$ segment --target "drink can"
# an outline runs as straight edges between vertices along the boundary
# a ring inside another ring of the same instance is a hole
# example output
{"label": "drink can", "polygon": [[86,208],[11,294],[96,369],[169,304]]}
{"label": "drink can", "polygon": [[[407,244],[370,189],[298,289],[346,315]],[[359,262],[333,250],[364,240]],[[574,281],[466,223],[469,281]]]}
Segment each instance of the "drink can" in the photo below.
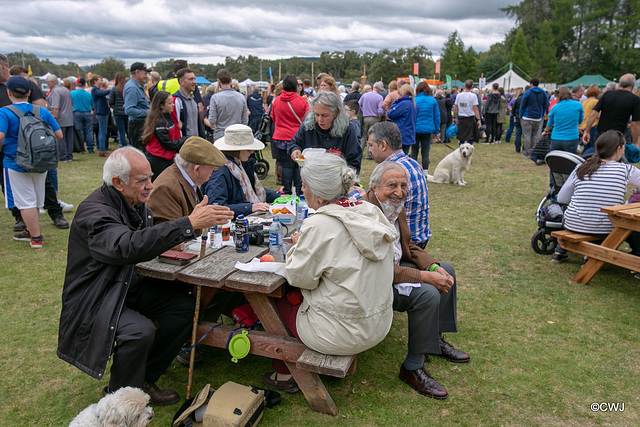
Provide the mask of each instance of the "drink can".
{"label": "drink can", "polygon": [[235,230],[234,235],[236,250],[238,252],[247,252],[249,247],[248,221],[243,215],[239,215],[235,222]]}

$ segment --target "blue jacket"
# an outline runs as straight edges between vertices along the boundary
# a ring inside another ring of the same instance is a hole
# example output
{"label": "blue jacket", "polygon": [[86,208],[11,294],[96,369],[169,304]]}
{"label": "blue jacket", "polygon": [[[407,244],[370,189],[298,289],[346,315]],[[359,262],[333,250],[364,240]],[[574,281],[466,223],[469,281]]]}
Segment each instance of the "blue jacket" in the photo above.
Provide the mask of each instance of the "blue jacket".
{"label": "blue jacket", "polygon": [[[226,166],[222,166],[213,172],[208,182],[204,184],[201,188],[203,195],[207,195],[209,204],[216,204],[229,207],[234,212],[235,216],[242,215],[246,216],[252,213],[252,204],[244,201],[244,195],[239,181],[234,177]],[[250,158],[243,166],[253,187],[255,187],[255,177],[254,173],[255,167],[255,158]],[[267,203],[273,202],[280,194],[273,190],[265,188]],[[228,155],[227,158],[231,160]]]}
{"label": "blue jacket", "polygon": [[247,106],[249,110],[250,114],[250,119],[255,121],[257,119],[261,119],[265,111],[264,108],[263,99],[260,93],[252,93],[247,96]]}
{"label": "blue jacket", "polygon": [[289,145],[288,152],[289,156],[295,150],[303,151],[307,148],[323,148],[335,153],[343,156],[349,166],[354,168],[358,174],[361,166],[362,150],[361,146],[358,141],[355,129],[351,125],[347,126],[345,133],[339,137],[334,137],[330,136],[330,130],[321,130],[317,124],[310,130],[305,130],[303,123],[299,128],[294,137]]}
{"label": "blue jacket", "polygon": [[416,109],[417,107],[416,134],[431,134],[439,132],[440,122],[440,109],[438,102],[435,98],[424,93],[420,93],[415,97]]}
{"label": "blue jacket", "polygon": [[411,96],[406,95],[395,100],[388,112],[387,116],[391,121],[397,125],[400,131],[402,139],[402,145],[414,145],[415,143],[417,109],[412,100]]}
{"label": "blue jacket", "polygon": [[130,120],[135,120],[142,121],[146,119],[150,106],[149,100],[146,95],[141,85],[137,81],[131,78],[126,83],[123,92],[125,111]]}
{"label": "blue jacket", "polygon": [[107,101],[107,97],[111,91],[109,90],[101,90],[94,86],[91,91],[91,95],[95,106],[94,113],[98,115],[106,115],[110,114],[109,106]]}
{"label": "blue jacket", "polygon": [[520,106],[519,117],[521,118],[542,119],[548,110],[549,102],[546,92],[537,86],[533,86],[525,92],[522,98]]}

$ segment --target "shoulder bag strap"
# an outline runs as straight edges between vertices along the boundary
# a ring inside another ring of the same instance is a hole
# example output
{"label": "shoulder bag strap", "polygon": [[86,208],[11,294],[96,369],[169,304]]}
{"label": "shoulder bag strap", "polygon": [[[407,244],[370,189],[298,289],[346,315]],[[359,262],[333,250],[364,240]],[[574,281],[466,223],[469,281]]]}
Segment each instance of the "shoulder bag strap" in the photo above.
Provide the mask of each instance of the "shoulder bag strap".
{"label": "shoulder bag strap", "polygon": [[300,124],[302,124],[302,120],[300,118],[296,113],[290,103],[290,102],[287,101],[287,103],[295,117],[296,117]]}

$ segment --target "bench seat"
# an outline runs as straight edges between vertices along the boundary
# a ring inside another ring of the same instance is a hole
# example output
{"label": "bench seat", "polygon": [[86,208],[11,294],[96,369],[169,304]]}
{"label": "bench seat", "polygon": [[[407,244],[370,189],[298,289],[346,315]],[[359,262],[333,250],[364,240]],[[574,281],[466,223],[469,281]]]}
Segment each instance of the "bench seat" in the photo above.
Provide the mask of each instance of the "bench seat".
{"label": "bench seat", "polygon": [[354,373],[357,362],[357,355],[345,356],[326,355],[307,348],[298,359],[295,366],[303,370],[320,374],[343,378]]}

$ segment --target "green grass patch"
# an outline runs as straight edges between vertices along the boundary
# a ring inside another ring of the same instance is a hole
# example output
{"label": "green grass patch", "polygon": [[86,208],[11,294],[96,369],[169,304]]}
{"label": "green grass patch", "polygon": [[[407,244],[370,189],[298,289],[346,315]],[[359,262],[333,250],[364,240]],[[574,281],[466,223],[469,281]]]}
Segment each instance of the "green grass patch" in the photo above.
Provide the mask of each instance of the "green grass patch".
{"label": "green grass patch", "polygon": [[[406,351],[407,329],[405,314],[397,313],[390,335],[378,346],[360,355],[356,374],[346,379],[324,378],[327,389],[341,410],[336,418],[310,411],[302,395],[283,395],[282,405],[266,411],[263,425],[340,425],[349,426],[408,425],[640,425],[638,386],[640,378],[640,364],[636,359],[640,343],[640,284],[628,271],[614,266],[605,266],[586,287],[570,281],[580,267],[581,256],[571,254],[568,263],[553,265],[549,256],[534,254],[529,241],[536,230],[535,211],[548,186],[548,169],[521,158],[511,144],[477,145],[466,186],[430,184],[430,219],[433,236],[426,249],[437,258],[452,263],[457,271],[459,332],[447,337],[455,346],[471,354],[470,364],[456,365],[434,357],[426,369],[449,390],[450,398],[440,402],[420,396],[396,377]],[[61,294],[67,255],[68,230],[57,230],[47,216],[40,216],[45,243],[43,250],[32,250],[27,243],[12,241],[12,217],[5,208],[0,212],[0,268],[3,308],[0,312],[0,421],[1,425],[66,426],[81,409],[97,401],[107,380],[97,381],[57,358],[56,353]],[[195,390],[210,382],[214,388],[229,380],[248,385],[260,385],[262,374],[271,368],[269,360],[251,355],[234,365],[227,351],[203,347],[205,363],[195,371]],[[59,166],[60,198],[76,206],[101,183],[102,157],[86,154]],[[174,362],[158,384],[176,389],[184,397],[188,370]],[[625,402],[625,411],[616,413],[591,412],[591,402]],[[156,409],[155,425],[168,426],[178,405]],[[432,169],[450,150],[440,143],[431,150]],[[361,178],[366,187],[375,163],[365,160]],[[275,189],[274,162],[264,186]]]}

